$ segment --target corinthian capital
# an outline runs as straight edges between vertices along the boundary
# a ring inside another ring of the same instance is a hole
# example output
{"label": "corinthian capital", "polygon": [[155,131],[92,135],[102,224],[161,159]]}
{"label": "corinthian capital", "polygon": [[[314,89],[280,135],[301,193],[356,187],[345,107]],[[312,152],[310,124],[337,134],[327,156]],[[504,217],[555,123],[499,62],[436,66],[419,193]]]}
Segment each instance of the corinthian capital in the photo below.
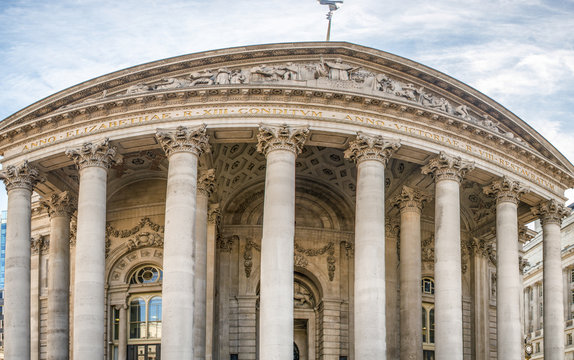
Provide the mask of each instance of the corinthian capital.
{"label": "corinthian capital", "polygon": [[414,189],[407,186],[403,186],[400,194],[394,197],[393,201],[394,205],[399,207],[401,212],[406,211],[413,211],[422,212],[423,207],[425,202],[429,200],[429,195],[417,189]]}
{"label": "corinthian capital", "polygon": [[393,153],[400,148],[400,141],[395,139],[385,139],[379,135],[370,135],[360,132],[358,132],[356,139],[351,142],[348,149],[345,151],[344,156],[349,159],[358,163],[365,160],[376,160],[382,162],[385,167]]}
{"label": "corinthian capital", "polygon": [[448,155],[443,152],[441,152],[438,156],[430,160],[428,164],[421,169],[422,174],[434,174],[436,181],[445,180],[454,180],[461,182],[467,172],[474,170],[474,162],[464,161],[461,157]]}
{"label": "corinthian capital", "polygon": [[102,141],[97,143],[88,142],[83,144],[80,148],[75,148],[67,149],[65,153],[69,157],[74,161],[78,169],[82,169],[88,167],[101,167],[106,169],[113,165],[121,163],[122,160],[121,155],[117,154],[117,147],[110,145],[108,137]]}
{"label": "corinthian capital", "polygon": [[14,189],[20,188],[25,189],[32,191],[35,185],[39,182],[45,181],[40,175],[39,172],[36,168],[29,165],[28,161],[24,161],[21,165],[10,165],[6,167],[6,169],[0,172],[0,179],[2,179],[6,187],[7,191]]}
{"label": "corinthian capital", "polygon": [[205,152],[209,152],[210,150],[208,141],[209,137],[206,133],[206,125],[202,124],[201,126],[191,128],[180,126],[175,129],[157,129],[156,134],[156,138],[164,150],[168,157],[174,153],[181,152],[190,152],[199,156]]}
{"label": "corinthian capital", "polygon": [[66,191],[58,194],[52,194],[50,198],[42,201],[41,204],[46,208],[48,212],[50,217],[65,216],[71,216],[76,209],[76,199]]}
{"label": "corinthian capital", "polygon": [[214,192],[215,186],[215,169],[209,169],[204,171],[200,172],[197,183],[197,191],[203,194],[208,197]]}
{"label": "corinthian capital", "polygon": [[257,150],[267,156],[268,153],[274,150],[288,150],[297,154],[301,153],[309,131],[307,126],[299,127],[291,127],[284,124],[279,126],[271,125],[266,125],[260,124],[259,128],[259,132],[257,136],[258,141]]}
{"label": "corinthian capital", "polygon": [[563,218],[570,214],[571,210],[553,199],[544,202],[533,208],[531,210],[534,215],[539,216],[542,224],[556,224],[560,225]]}
{"label": "corinthian capital", "polygon": [[521,183],[505,176],[502,179],[493,181],[490,185],[484,187],[483,190],[484,193],[489,196],[496,197],[497,203],[504,202],[511,202],[515,204],[518,204],[520,197],[524,194],[529,192],[530,190],[522,185]]}

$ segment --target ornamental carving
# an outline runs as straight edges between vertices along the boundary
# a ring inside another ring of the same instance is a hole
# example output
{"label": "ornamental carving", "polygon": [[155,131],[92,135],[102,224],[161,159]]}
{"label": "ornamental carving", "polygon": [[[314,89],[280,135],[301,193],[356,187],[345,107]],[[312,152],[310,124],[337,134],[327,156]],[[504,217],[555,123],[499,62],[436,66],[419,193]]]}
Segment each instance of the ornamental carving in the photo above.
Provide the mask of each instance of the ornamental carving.
{"label": "ornamental carving", "polygon": [[122,163],[122,159],[121,155],[117,154],[117,147],[111,146],[108,138],[106,138],[102,141],[97,143],[88,142],[83,144],[80,148],[73,148],[67,149],[65,153],[69,158],[73,160],[79,170],[88,167],[96,166],[99,167],[108,168],[114,165]]}
{"label": "ornamental carving", "polygon": [[307,126],[303,127],[293,127],[285,124],[277,126],[260,124],[257,137],[258,141],[257,150],[258,151],[266,156],[270,151],[277,150],[286,150],[294,152],[296,154],[300,154],[306,140],[309,131]]}
{"label": "ornamental carving", "polygon": [[197,184],[197,191],[203,194],[207,197],[211,196],[215,189],[215,169],[208,169],[199,173]]}
{"label": "ornamental carving", "polygon": [[454,180],[460,183],[466,174],[468,172],[474,170],[474,162],[464,161],[461,157],[448,155],[442,151],[437,157],[431,159],[428,164],[422,167],[421,172],[426,175],[429,174],[433,174],[435,178],[435,181],[446,180]]}
{"label": "ornamental carving", "polygon": [[239,241],[239,237],[236,235],[225,237],[218,234],[216,241],[217,248],[222,252],[230,253],[232,251],[233,247],[233,243]]}
{"label": "ornamental carving", "polygon": [[488,259],[494,265],[496,265],[496,251],[495,246],[493,240],[490,240],[482,238],[475,237],[471,237],[471,238],[464,242],[468,250],[476,255],[484,257]]}
{"label": "ornamental carving", "polygon": [[223,86],[253,84],[258,85],[280,85],[317,88],[349,90],[362,93],[401,101],[426,108],[430,110],[455,117],[498,134],[507,139],[524,145],[524,141],[513,133],[502,129],[498,121],[485,114],[480,113],[461,102],[456,103],[419,85],[404,81],[384,73],[370,71],[358,66],[348,64],[337,58],[325,60],[321,58],[318,62],[288,62],[281,64],[258,64],[247,67],[221,68],[215,68],[192,72],[180,77],[167,77],[153,81],[135,84],[129,87],[121,93],[109,94],[105,91],[97,97],[88,99],[74,104],[66,105],[61,109],[71,109],[95,102],[110,99],[162,91],[197,88],[208,86]]}
{"label": "ornamental carving", "polygon": [[130,251],[144,247],[163,247],[164,243],[163,235],[162,237],[159,233],[143,232],[138,234],[133,238],[128,240],[127,245],[129,251]]}
{"label": "ornamental carving", "polygon": [[177,152],[190,152],[198,156],[211,150],[208,143],[209,137],[206,132],[206,125],[202,124],[201,126],[189,128],[188,127],[180,126],[175,129],[157,129],[156,134],[156,138],[162,147],[168,157]]}
{"label": "ornamental carving", "polygon": [[535,235],[535,232],[524,225],[519,225],[518,230],[518,237],[519,241],[523,244],[533,239]]}
{"label": "ornamental carving", "polygon": [[218,228],[221,221],[222,214],[221,213],[221,209],[219,208],[219,204],[210,204],[208,212],[208,222],[217,226]]}
{"label": "ornamental carving", "polygon": [[75,211],[77,206],[77,202],[74,196],[70,195],[68,191],[63,192],[58,194],[53,194],[47,199],[41,202],[42,206],[47,210],[50,217],[64,217],[62,216],[70,217]]}
{"label": "ornamental carving", "polygon": [[483,190],[485,194],[492,197],[496,197],[497,203],[506,202],[511,202],[517,205],[522,195],[529,192],[530,190],[522,185],[519,181],[504,176],[502,179],[494,181],[489,185],[484,187]]}
{"label": "ornamental carving", "polygon": [[351,142],[348,149],[344,153],[344,157],[358,163],[365,160],[376,160],[382,162],[385,167],[393,153],[400,148],[400,141],[395,139],[385,139],[379,135],[369,135],[362,132],[358,132],[356,139]]}
{"label": "ornamental carving", "polygon": [[435,249],[434,248],[434,234],[425,239],[421,242],[421,258],[423,270],[427,270],[430,271],[434,270]]}
{"label": "ornamental carving", "polygon": [[49,241],[45,236],[41,235],[37,235],[32,238],[30,243],[32,255],[36,255],[40,253],[45,253],[48,251],[49,247]]}
{"label": "ornamental carving", "polygon": [[[302,247],[296,243],[294,245],[295,249],[294,254],[294,265],[304,268],[308,266],[308,261],[307,257],[313,257],[327,255],[326,261],[327,265],[329,280],[333,282],[336,269],[335,242],[329,242],[328,244],[320,248],[308,249]],[[245,275],[248,279],[251,276],[253,264],[253,254],[252,250],[261,251],[260,245],[248,239],[243,254]],[[345,246],[348,252],[348,254],[353,251],[351,244]]]}
{"label": "ornamental carving", "polygon": [[393,202],[395,206],[399,207],[401,212],[406,211],[415,211],[421,213],[425,203],[428,201],[429,197],[426,193],[420,190],[412,188],[407,186],[402,186],[401,193],[394,197]]}
{"label": "ornamental carving", "polygon": [[314,308],[316,304],[314,296],[312,292],[308,289],[306,285],[296,279],[294,282],[294,291],[293,295],[294,303],[294,307],[299,308]]}
{"label": "ornamental carving", "polygon": [[70,236],[69,243],[70,247],[75,247],[76,243],[77,235],[77,217],[76,219],[75,217],[71,219],[70,224]]}
{"label": "ornamental carving", "polygon": [[24,161],[21,165],[9,165],[2,171],[0,171],[0,179],[2,179],[8,192],[13,189],[26,189],[32,191],[35,186],[38,182],[42,182],[45,180],[40,175],[38,170],[34,166],[29,165],[28,161]]}
{"label": "ornamental carving", "polygon": [[[107,257],[111,248],[112,238],[119,238],[123,239],[133,237],[125,242],[129,251],[140,248],[147,247],[163,247],[163,240],[164,226],[154,223],[149,217],[143,217],[137,225],[130,229],[123,230],[119,230],[109,223],[106,226],[106,238],[105,245]],[[141,231],[146,227],[153,231]]]}
{"label": "ornamental carving", "polygon": [[252,240],[248,239],[244,251],[243,255],[244,261],[244,266],[246,277],[249,278],[251,274],[253,265],[253,260],[252,262],[253,256],[252,249],[254,249],[260,252],[261,250],[260,246],[254,242]]}
{"label": "ornamental carving", "polygon": [[542,225],[549,224],[556,224],[560,225],[563,218],[570,214],[571,210],[560,203],[553,199],[543,202],[536,207],[532,208],[531,210],[533,214],[540,217],[541,223]]}

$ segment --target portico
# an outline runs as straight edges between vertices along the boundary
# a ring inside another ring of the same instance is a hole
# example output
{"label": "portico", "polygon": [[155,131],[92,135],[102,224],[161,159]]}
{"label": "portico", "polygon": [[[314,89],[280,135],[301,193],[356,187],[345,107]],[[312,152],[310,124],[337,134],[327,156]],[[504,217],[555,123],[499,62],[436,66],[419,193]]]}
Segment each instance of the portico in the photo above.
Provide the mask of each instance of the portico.
{"label": "portico", "polygon": [[[190,55],[132,69],[132,78],[117,74],[82,84],[6,120],[0,136],[5,182],[9,197],[6,291],[6,349],[11,359],[211,359],[440,359],[519,359],[523,351],[520,317],[519,225],[541,218],[545,230],[544,333],[559,333],[564,326],[559,257],[559,225],[564,214],[563,191],[574,184],[574,167],[528,125],[476,91],[433,70],[378,51],[344,43],[259,46]],[[349,64],[337,79],[319,69],[330,63]],[[561,335],[546,345],[556,360],[565,346]],[[287,61],[294,76],[282,77]],[[95,90],[105,84],[110,89],[103,96]]]}

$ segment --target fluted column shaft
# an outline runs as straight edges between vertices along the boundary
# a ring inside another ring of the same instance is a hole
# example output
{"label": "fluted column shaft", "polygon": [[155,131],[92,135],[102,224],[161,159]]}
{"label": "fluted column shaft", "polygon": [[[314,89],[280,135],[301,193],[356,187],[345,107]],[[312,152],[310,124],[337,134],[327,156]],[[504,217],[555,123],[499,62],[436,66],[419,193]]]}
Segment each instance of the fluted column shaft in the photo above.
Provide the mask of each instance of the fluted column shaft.
{"label": "fluted column shaft", "polygon": [[357,177],[355,227],[355,254],[354,311],[355,359],[386,359],[386,331],[385,236],[385,167],[393,152],[397,150],[400,146],[397,141],[388,141],[379,136],[375,136],[359,133],[356,140],[351,143],[349,148],[344,155],[357,163]]}
{"label": "fluted column shaft", "polygon": [[308,131],[306,128],[290,128],[286,126],[265,126],[261,125],[258,136],[258,150],[266,155],[266,170],[261,253],[260,308],[260,358],[272,360],[293,360],[293,290],[295,211],[295,158],[301,150]]}
{"label": "fluted column shaft", "polygon": [[435,180],[435,321],[436,325],[435,336],[436,358],[440,360],[463,360],[462,305],[461,253],[460,230],[460,201],[459,186],[465,173],[473,168],[473,164],[464,161],[458,157],[454,157],[441,153],[438,157],[433,159],[422,169],[425,174],[434,172]]}
{"label": "fluted column shaft", "polygon": [[4,349],[4,355],[6,359],[23,360],[30,360],[30,295],[31,273],[30,269],[31,253],[30,243],[31,237],[31,196],[33,188],[39,177],[38,171],[25,162],[21,166],[8,166],[0,175],[6,186],[8,194],[5,265],[4,331],[5,336]]}
{"label": "fluted column shaft", "polygon": [[157,130],[156,137],[167,154],[169,161],[166,200],[164,240],[163,271],[162,341],[161,356],[162,360],[181,360],[194,358],[194,337],[193,333],[194,319],[194,269],[196,202],[197,174],[198,157],[208,146],[205,125],[198,128],[191,128],[179,127],[174,130]]}
{"label": "fluted column shaft", "polygon": [[215,170],[211,169],[200,174],[197,187],[195,226],[195,296],[194,317],[194,359],[199,360],[204,360],[206,355],[206,287],[207,265],[207,217],[209,196],[213,191],[215,176]]}
{"label": "fluted column shaft", "polygon": [[69,358],[69,312],[70,266],[69,260],[70,252],[70,219],[75,207],[74,201],[68,193],[54,194],[49,200],[42,203],[47,209],[50,216],[50,239],[48,273],[47,334],[47,360],[65,360]]}
{"label": "fluted column shaft", "polygon": [[400,359],[405,360],[413,360],[422,359],[422,329],[421,325],[422,311],[421,270],[421,215],[423,204],[427,199],[426,195],[419,191],[405,186],[395,200],[400,209],[401,218],[400,233],[400,260],[400,312],[401,334],[401,346]]}
{"label": "fluted column shaft", "polygon": [[116,160],[116,148],[110,146],[108,140],[98,143],[87,143],[78,149],[69,149],[65,152],[74,160],[79,170],[80,181],[78,199],[77,232],[75,255],[74,302],[73,335],[73,358],[85,360],[100,360],[104,358],[104,354],[105,312],[104,298],[105,274],[105,239],[106,215],[107,170]]}
{"label": "fluted column shaft", "polygon": [[562,271],[561,252],[561,221],[570,211],[562,205],[555,201],[551,200],[540,205],[533,211],[540,216],[543,230],[543,306],[544,344],[544,360],[564,360],[564,305],[562,300],[563,290],[562,279],[561,275]]}
{"label": "fluted column shaft", "polygon": [[520,360],[522,355],[522,337],[520,311],[520,298],[522,290],[519,271],[518,232],[518,224],[517,207],[520,196],[527,191],[518,182],[507,178],[503,178],[484,188],[485,193],[496,197],[496,227],[497,255],[496,259],[497,273],[497,286],[496,290],[497,302],[497,359]]}

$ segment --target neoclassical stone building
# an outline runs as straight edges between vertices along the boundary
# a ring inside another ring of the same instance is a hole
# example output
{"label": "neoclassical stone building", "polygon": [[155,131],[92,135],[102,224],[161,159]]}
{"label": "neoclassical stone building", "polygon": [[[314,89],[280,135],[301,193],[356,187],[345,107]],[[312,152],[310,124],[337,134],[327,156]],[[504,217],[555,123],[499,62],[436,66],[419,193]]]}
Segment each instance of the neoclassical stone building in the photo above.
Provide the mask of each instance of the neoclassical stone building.
{"label": "neoclassical stone building", "polygon": [[398,56],[353,44],[332,42],[277,44],[217,50],[157,61],[109,74],[59,92],[24,109],[0,123],[0,149],[9,203],[6,256],[5,349],[7,359],[144,360],[225,359],[359,359],[520,359],[523,354],[520,242],[528,233],[523,225],[538,218],[543,222],[545,360],[564,358],[564,316],[560,254],[560,224],[568,209],[562,206],[564,190],[574,185],[574,166],[536,131],[493,100],[442,73]]}

